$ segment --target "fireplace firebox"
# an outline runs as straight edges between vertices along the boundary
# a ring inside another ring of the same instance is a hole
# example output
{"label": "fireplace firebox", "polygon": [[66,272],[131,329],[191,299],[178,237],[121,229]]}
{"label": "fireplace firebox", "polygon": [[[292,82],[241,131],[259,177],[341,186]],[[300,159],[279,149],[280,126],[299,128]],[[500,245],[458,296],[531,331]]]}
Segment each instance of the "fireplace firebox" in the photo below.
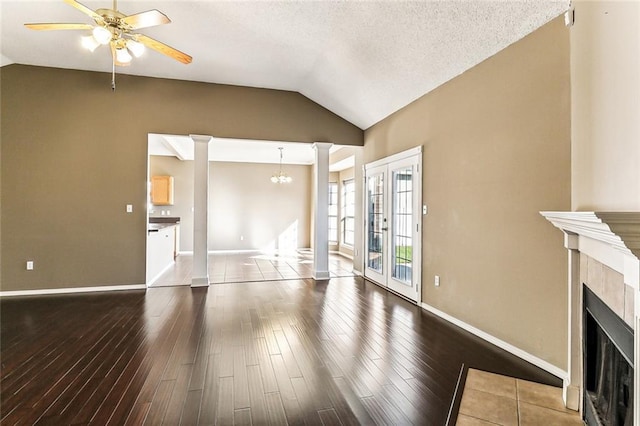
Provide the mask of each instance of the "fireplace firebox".
{"label": "fireplace firebox", "polygon": [[583,328],[584,334],[584,417],[587,424],[595,426],[633,426],[633,347],[634,339],[633,330],[587,287],[583,286],[584,302],[584,324]]}

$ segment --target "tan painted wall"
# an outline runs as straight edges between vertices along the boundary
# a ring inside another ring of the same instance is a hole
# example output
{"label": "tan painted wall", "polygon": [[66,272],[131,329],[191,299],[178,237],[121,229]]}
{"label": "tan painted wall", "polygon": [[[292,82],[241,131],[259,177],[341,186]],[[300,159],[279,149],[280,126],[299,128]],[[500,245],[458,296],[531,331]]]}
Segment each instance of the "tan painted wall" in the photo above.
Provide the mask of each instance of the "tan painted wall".
{"label": "tan painted wall", "polygon": [[273,184],[270,180],[271,175],[277,170],[277,165],[222,162],[210,162],[209,203],[209,250],[285,249],[310,248],[310,223],[312,199],[308,189],[312,179],[312,166],[296,165],[284,165],[283,170],[294,179],[290,184]]}
{"label": "tan painted wall", "polygon": [[[566,278],[566,254],[560,234],[539,215],[540,210],[568,210],[570,206],[570,124],[569,35],[561,17],[365,131],[365,163],[417,146],[423,145],[423,200],[430,210],[423,223],[422,301],[561,368],[566,368],[567,314]],[[433,285],[435,275],[441,276],[441,287]]]}
{"label": "tan painted wall", "polygon": [[[208,134],[220,137],[312,142],[325,141],[349,145],[362,144],[362,131],[301,95],[291,92],[118,75],[116,93],[110,92],[110,74],[15,65],[0,68],[1,99],[2,189],[2,266],[0,287],[3,291],[108,285],[142,284],[145,279],[147,136],[149,132],[176,134]],[[35,271],[25,271],[25,260],[35,260]],[[134,204],[134,214],[125,213],[125,204]]]}
{"label": "tan painted wall", "polygon": [[640,1],[596,1],[574,0],[576,21],[571,30],[572,137],[572,208],[577,211],[611,211],[640,210]]}
{"label": "tan painted wall", "polygon": [[[332,183],[338,183],[339,181],[339,172],[330,172],[329,175],[329,182]],[[338,251],[339,247],[337,243],[333,244],[330,240],[329,245],[329,250],[332,251]],[[338,187],[338,206],[339,206],[340,196],[339,189],[339,185]],[[330,155],[330,165],[333,161]],[[339,216],[338,218],[338,227],[339,225]],[[339,207],[338,208],[338,216],[339,214]]]}
{"label": "tan painted wall", "polygon": [[[343,182],[347,180],[355,179],[355,173],[354,167],[349,168],[339,172],[339,185],[338,189],[339,193],[339,252],[353,258],[354,253],[354,249],[356,246],[355,231],[354,234],[354,244],[352,247],[346,246],[342,240],[341,223],[341,213],[343,186]],[[355,199],[356,206],[356,210],[361,209],[359,199]],[[357,229],[358,222],[354,222]]]}

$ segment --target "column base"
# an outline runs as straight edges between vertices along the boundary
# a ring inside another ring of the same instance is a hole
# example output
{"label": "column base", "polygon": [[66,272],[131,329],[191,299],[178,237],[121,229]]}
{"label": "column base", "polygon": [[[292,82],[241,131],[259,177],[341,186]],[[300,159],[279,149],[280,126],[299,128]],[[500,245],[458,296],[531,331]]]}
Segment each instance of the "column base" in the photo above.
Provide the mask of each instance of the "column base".
{"label": "column base", "polygon": [[203,277],[193,277],[192,280],[191,287],[202,287],[209,286],[209,278],[210,277],[207,276]]}
{"label": "column base", "polygon": [[314,271],[312,274],[313,279],[316,280],[326,280],[330,279],[330,275],[329,271]]}
{"label": "column base", "polygon": [[565,382],[563,385],[563,400],[566,408],[572,410],[576,411],[580,411],[580,407],[581,391],[579,386],[571,385]]}

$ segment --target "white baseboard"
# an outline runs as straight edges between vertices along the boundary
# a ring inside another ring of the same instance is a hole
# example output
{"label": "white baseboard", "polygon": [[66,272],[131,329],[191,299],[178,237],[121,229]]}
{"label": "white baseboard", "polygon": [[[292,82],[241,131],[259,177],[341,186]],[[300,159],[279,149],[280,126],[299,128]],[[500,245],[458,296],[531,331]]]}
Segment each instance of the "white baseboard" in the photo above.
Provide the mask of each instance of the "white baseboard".
{"label": "white baseboard", "polygon": [[171,268],[175,266],[175,259],[174,261],[170,263],[166,266],[152,279],[147,282],[147,286],[150,286],[157,280],[167,271]]}
{"label": "white baseboard", "polygon": [[425,303],[421,303],[421,307],[426,310],[451,323],[471,333],[532,364],[550,373],[564,381],[568,374],[567,372],[546,361],[531,354],[481,330]]}
{"label": "white baseboard", "polygon": [[353,261],[353,259],[354,259],[352,255],[347,254],[343,252],[337,252],[337,254],[350,260]]}
{"label": "white baseboard", "polygon": [[67,294],[93,292],[115,291],[130,290],[143,290],[147,288],[146,284],[135,284],[133,285],[125,285],[103,286],[88,287],[68,288],[47,289],[33,290],[4,291],[0,291],[0,297],[30,296],[39,295]]}
{"label": "white baseboard", "polygon": [[[257,252],[264,253],[270,253],[273,251],[268,251],[257,249],[245,249],[241,250],[208,250],[208,254],[237,254]],[[193,255],[193,250],[189,251],[185,250],[186,251],[179,251],[178,254],[181,255]],[[296,252],[301,251],[310,251],[310,248],[300,248],[295,250]],[[344,254],[337,251],[331,253],[333,253],[342,255],[346,257]],[[272,253],[278,253],[277,250]]]}
{"label": "white baseboard", "polygon": [[244,249],[242,250],[210,250],[209,249],[208,254],[233,254],[238,253],[236,254],[246,253],[257,252],[261,252],[261,250],[257,249]]}

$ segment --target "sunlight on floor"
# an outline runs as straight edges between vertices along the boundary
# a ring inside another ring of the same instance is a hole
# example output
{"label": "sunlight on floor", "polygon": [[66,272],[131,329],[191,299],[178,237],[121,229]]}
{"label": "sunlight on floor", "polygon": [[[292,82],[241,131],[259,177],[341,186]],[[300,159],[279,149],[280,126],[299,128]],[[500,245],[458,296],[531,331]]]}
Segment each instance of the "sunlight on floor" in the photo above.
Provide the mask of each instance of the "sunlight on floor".
{"label": "sunlight on floor", "polygon": [[[209,276],[210,284],[216,284],[238,282],[312,278],[313,264],[313,252],[305,250],[294,252],[281,253],[265,252],[220,253],[209,255]],[[191,255],[181,255],[176,258],[175,264],[154,282],[151,287],[190,285],[191,280],[193,260]],[[353,264],[351,260],[338,254],[330,254],[328,259],[331,278],[353,276]]]}

